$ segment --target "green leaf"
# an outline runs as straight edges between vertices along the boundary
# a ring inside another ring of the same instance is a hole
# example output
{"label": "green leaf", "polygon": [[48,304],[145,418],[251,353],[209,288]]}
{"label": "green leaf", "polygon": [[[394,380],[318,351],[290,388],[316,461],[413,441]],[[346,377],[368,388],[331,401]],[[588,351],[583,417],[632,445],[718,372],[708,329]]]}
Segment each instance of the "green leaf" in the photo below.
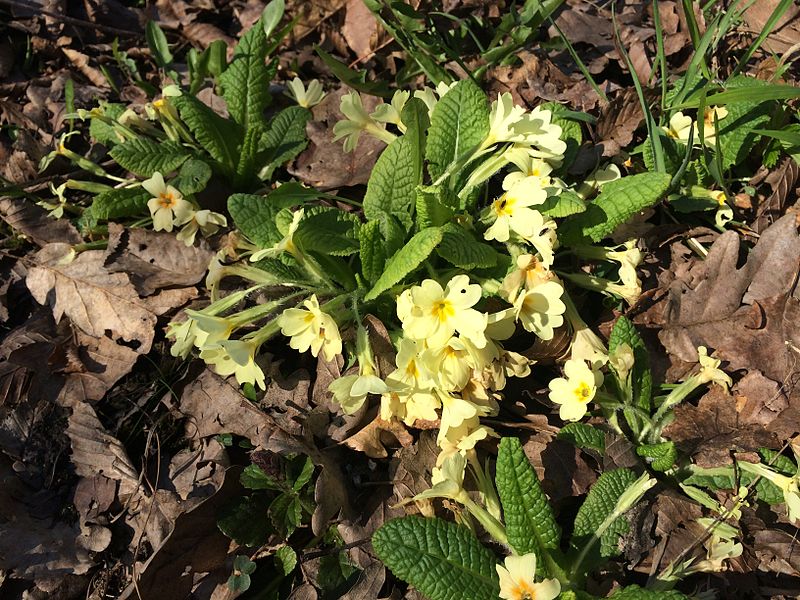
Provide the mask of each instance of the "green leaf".
{"label": "green leaf", "polygon": [[141,187],[135,188],[123,188],[110,190],[97,195],[92,202],[91,210],[93,218],[100,220],[110,220],[141,215],[148,212],[147,202],[153,196]]}
{"label": "green leaf", "polygon": [[265,63],[267,51],[267,40],[261,23],[257,22],[240,39],[235,49],[232,61],[226,70],[218,77],[230,116],[246,130],[256,124],[263,124],[265,107],[270,103],[269,84],[278,65],[274,64],[268,68]]}
{"label": "green leaf", "polygon": [[298,560],[296,552],[292,547],[287,545],[280,548],[275,552],[275,557],[277,565],[284,576],[288,576],[295,568]]}
{"label": "green leaf", "polygon": [[263,10],[260,21],[263,27],[265,38],[269,38],[280,22],[285,12],[285,0],[271,0]]}
{"label": "green leaf", "polygon": [[429,519],[413,516],[388,521],[373,534],[372,543],[377,555],[392,571],[395,575],[411,584],[431,600],[485,600],[499,597],[499,586],[496,571],[494,554],[482,545],[466,527],[435,518]]}
{"label": "green leaf", "polygon": [[282,493],[275,498],[270,505],[268,510],[269,516],[275,528],[287,538],[292,535],[295,530],[302,522],[302,506],[297,495],[290,493]]}
{"label": "green leaf", "polygon": [[443,174],[452,163],[477,147],[484,141],[489,131],[489,108],[485,94],[470,78],[457,83],[437,104],[432,114],[425,156],[431,178],[435,181]]}
{"label": "green leaf", "polygon": [[367,301],[375,299],[382,293],[402,281],[405,277],[416,269],[422,264],[441,241],[443,236],[441,228],[431,227],[422,230],[412,237],[405,246],[398,251],[389,261],[384,272],[365,297]]}
{"label": "green leaf", "polygon": [[454,211],[444,201],[442,196],[445,190],[440,186],[418,186],[416,190],[416,224],[419,229],[434,226],[441,226],[448,222],[454,215]]}
{"label": "green leaf", "polygon": [[[590,539],[607,517],[613,513],[618,499],[628,487],[636,481],[636,475],[629,469],[622,468],[604,472],[591,488],[575,519],[572,543],[573,547],[580,548]],[[618,537],[628,531],[630,525],[624,515],[616,519],[601,537],[600,556],[605,558],[618,554]]]}
{"label": "green leaf", "polygon": [[275,219],[286,202],[275,202],[266,197],[249,194],[236,193],[230,196],[227,203],[229,212],[236,227],[258,246],[262,248],[269,248],[282,239],[282,235],[277,227]]}
{"label": "green leaf", "polygon": [[496,483],[502,504],[509,543],[519,555],[535,552],[537,556],[537,573],[543,575],[547,573],[547,566],[542,558],[542,550],[558,548],[560,540],[560,531],[547,498],[542,489],[535,472],[523,450],[520,441],[516,438],[501,438],[496,468]]}
{"label": "green leaf", "polygon": [[632,404],[648,412],[652,409],[652,390],[653,384],[648,351],[641,337],[632,322],[624,316],[620,316],[616,322],[609,337],[609,353],[614,354],[622,344],[627,344],[634,353],[634,364],[630,377],[632,389]]}
{"label": "green leaf", "polygon": [[[708,469],[692,466],[693,474],[683,481],[684,485],[692,485],[713,490],[738,490],[733,467],[721,467]],[[755,485],[758,499],[772,505],[784,502],[784,497],[780,488],[765,478],[760,478]],[[739,471],[739,485],[749,486],[756,478],[754,474],[744,471]]]}
{"label": "green leaf", "polygon": [[298,106],[293,106],[280,111],[271,121],[269,127],[260,139],[258,159],[260,168],[258,175],[261,180],[269,180],[276,169],[294,158],[304,150],[308,142],[306,134],[306,125],[312,115],[308,109]]}
{"label": "green leaf", "polygon": [[[90,127],[89,131],[91,138],[107,146],[120,143],[120,139],[115,131],[113,126],[98,118],[91,118]],[[126,109],[126,106],[121,104],[101,102],[100,107],[104,116],[110,119],[117,120],[123,113]]]}
{"label": "green leaf", "polygon": [[369,221],[360,228],[359,233],[361,272],[363,276],[368,283],[373,284],[380,276],[383,271],[386,261],[386,248],[383,237],[380,230],[380,223],[377,221]]}
{"label": "green leaf", "polygon": [[200,160],[192,158],[184,162],[176,178],[172,181],[172,185],[185,195],[197,193],[205,189],[212,175],[212,171],[208,164]]}
{"label": "green leaf", "polygon": [[164,33],[159,26],[157,22],[153,21],[147,21],[145,35],[147,44],[155,61],[159,67],[164,68],[174,60],[169,48],[166,37]]}
{"label": "green leaf", "polygon": [[245,592],[250,588],[251,582],[250,576],[256,569],[256,564],[250,560],[246,555],[240,555],[235,558],[233,566],[234,572],[229,578],[227,582],[228,587],[231,591],[238,592]]}
{"label": "green leaf", "polygon": [[337,60],[317,45],[315,51],[331,71],[335,77],[352,89],[368,94],[385,97],[391,96],[393,92],[386,82],[380,80],[373,82],[367,82],[366,79],[367,74],[366,70],[360,71],[355,71],[351,69],[345,64]]}
{"label": "green leaf", "polygon": [[265,489],[274,490],[282,490],[284,486],[265,472],[257,465],[251,464],[246,467],[242,472],[240,476],[240,481],[244,488],[255,490],[261,490]]}
{"label": "green leaf", "polygon": [[310,457],[304,457],[300,456],[294,462],[302,461],[302,466],[293,483],[292,484],[292,489],[297,492],[301,490],[311,479],[314,473],[315,465]]}
{"label": "green leaf", "polygon": [[326,254],[315,252],[309,252],[329,278],[342,287],[347,291],[351,291],[356,289],[357,285],[354,272],[349,263],[342,258]]}
{"label": "green leaf", "polygon": [[208,152],[213,159],[219,162],[225,172],[231,175],[238,162],[239,147],[242,139],[242,130],[237,124],[222,118],[211,109],[195,98],[184,94],[173,99],[181,118],[188,127],[201,147]]}
{"label": "green leaf", "polygon": [[178,143],[170,140],[157,142],[145,137],[139,137],[114,146],[110,152],[111,157],[123,168],[141,177],[151,177],[154,172],[159,172],[163,175],[175,170],[190,157],[190,152]]}
{"label": "green leaf", "polygon": [[768,448],[759,448],[759,453],[761,456],[764,463],[771,465],[772,468],[785,475],[790,476],[794,476],[798,471],[798,466],[789,458],[775,451]]}
{"label": "green leaf", "polygon": [[495,266],[497,262],[497,252],[489,245],[477,240],[474,234],[469,232],[461,226],[453,223],[448,223],[442,229],[442,241],[436,249],[438,255],[453,265],[466,270],[471,270],[477,268],[489,268]]}
{"label": "green leaf", "polygon": [[305,186],[298,182],[288,182],[280,185],[269,193],[266,197],[269,202],[280,202],[284,206],[288,206],[299,205],[311,200],[315,200],[325,196],[322,192]]}
{"label": "green leaf", "polygon": [[642,588],[636,585],[632,585],[616,591],[610,598],[610,600],[689,600],[689,597],[677,591],[650,591]]}
{"label": "green leaf", "polygon": [[274,532],[267,517],[268,500],[266,496],[260,495],[253,495],[243,497],[224,507],[217,522],[217,526],[224,534],[243,546],[258,547],[266,542],[270,534]]}
{"label": "green leaf", "polygon": [[[657,130],[660,139],[663,152],[665,171],[674,176],[679,170],[686,152],[688,150],[686,145],[678,143],[676,140],[664,134],[662,130]],[[656,169],[656,162],[652,144],[644,143],[642,150],[643,158],[647,169],[652,171]],[[695,129],[695,141],[697,138],[697,130]]]}
{"label": "green leaf", "polygon": [[258,152],[261,138],[263,134],[261,126],[255,124],[249,128],[245,132],[239,154],[239,160],[237,164],[234,179],[234,185],[235,189],[252,189],[256,183],[256,156]]}
{"label": "green leaf", "polygon": [[605,452],[605,435],[602,431],[591,425],[577,422],[565,425],[558,433],[557,438],[569,441],[578,448],[595,450],[601,454]]}
{"label": "green leaf", "polygon": [[365,217],[369,220],[374,220],[386,214],[392,215],[400,221],[406,229],[410,229],[412,222],[412,210],[416,201],[416,188],[421,182],[422,176],[421,157],[418,153],[419,146],[415,136],[410,137],[406,134],[393,141],[383,152],[376,162],[369,179],[363,205]]}
{"label": "green leaf", "polygon": [[673,467],[677,458],[677,450],[673,442],[662,442],[664,443],[642,445],[636,448],[636,451],[639,456],[649,459],[650,466],[656,471],[665,472]]}
{"label": "green leaf", "polygon": [[574,245],[588,238],[593,242],[598,242],[612,234],[617,228],[639,212],[655,204],[662,198],[669,188],[671,176],[665,173],[642,173],[606,183],[595,201],[589,204],[586,211],[564,221],[558,231],[562,243],[566,245]]}
{"label": "green leaf", "polygon": [[[728,105],[728,115],[719,121],[718,141],[722,154],[722,169],[725,170],[746,160],[758,137],[754,130],[761,128],[769,122],[775,104],[771,102],[759,101],[756,96],[762,86],[770,85],[762,81],[747,77],[736,77],[726,84],[731,92],[738,91],[751,98],[751,101]],[[706,99],[710,106],[712,96]]]}
{"label": "green leaf", "polygon": [[572,191],[564,190],[559,195],[550,197],[542,204],[535,208],[544,215],[553,218],[563,218],[586,211],[586,203],[582,198]]}
{"label": "green leaf", "polygon": [[360,223],[356,215],[335,208],[325,207],[313,207],[307,209],[293,237],[294,241],[305,250],[336,256],[347,256],[359,252],[358,231]]}

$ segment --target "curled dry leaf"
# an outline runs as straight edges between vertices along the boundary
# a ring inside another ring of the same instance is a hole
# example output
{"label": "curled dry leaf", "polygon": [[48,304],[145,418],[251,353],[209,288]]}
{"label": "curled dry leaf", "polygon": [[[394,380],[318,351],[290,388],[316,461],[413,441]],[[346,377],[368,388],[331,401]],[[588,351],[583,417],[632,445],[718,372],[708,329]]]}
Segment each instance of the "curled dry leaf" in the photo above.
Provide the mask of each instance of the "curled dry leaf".
{"label": "curled dry leaf", "polygon": [[784,157],[780,164],[766,176],[764,181],[770,185],[772,193],[762,201],[760,201],[756,210],[756,218],[752,226],[754,230],[760,233],[768,227],[784,213],[789,199],[795,188],[795,184],[800,176],[800,167],[792,157]]}
{"label": "curled dry leaf", "polygon": [[[663,313],[663,328],[658,337],[669,352],[685,362],[697,362],[697,346],[703,345],[715,351],[718,357],[728,362],[728,370],[759,368],[769,378],[781,382],[790,377],[798,360],[795,348],[800,348],[800,330],[795,326],[800,318],[800,299],[795,286],[800,265],[800,243],[794,215],[786,215],[764,232],[742,267],[738,268],[740,245],[738,235],[731,230],[720,236],[711,247],[707,258],[690,269],[686,276],[671,282]],[[761,313],[754,320],[753,312]]]}
{"label": "curled dry leaf", "polygon": [[387,421],[377,416],[373,420],[356,434],[346,439],[343,443],[354,450],[363,452],[371,458],[384,458],[388,456],[385,444],[390,443],[393,438],[404,447],[409,447],[413,442],[413,438],[401,421],[393,418]]}
{"label": "curled dry leaf", "polygon": [[212,253],[205,243],[200,246],[187,246],[170,233],[152,231],[139,228],[127,229],[120,225],[112,223],[109,227],[109,236],[104,265],[109,272],[123,272],[128,274],[131,281],[140,295],[149,296],[161,288],[184,287],[196,284],[205,276]]}
{"label": "curled dry leaf", "polygon": [[79,244],[82,239],[76,228],[66,219],[57,220],[50,217],[45,209],[27,200],[18,198],[5,197],[0,199],[0,214],[5,222],[13,229],[29,238],[38,245],[43,246],[50,243],[60,242],[70,244]]}
{"label": "curled dry leaf", "polygon": [[96,338],[104,336],[106,331],[110,331],[113,339],[131,343],[139,354],[149,353],[155,333],[157,316],[189,300],[197,292],[189,289],[166,290],[147,299],[140,299],[127,274],[109,272],[104,268],[105,252],[98,250],[92,250],[81,253],[71,262],[63,264],[65,255],[70,251],[66,244],[49,244],[36,254],[37,265],[29,270],[25,283],[33,296],[40,304],[50,304],[56,322],[66,315],[76,327]]}

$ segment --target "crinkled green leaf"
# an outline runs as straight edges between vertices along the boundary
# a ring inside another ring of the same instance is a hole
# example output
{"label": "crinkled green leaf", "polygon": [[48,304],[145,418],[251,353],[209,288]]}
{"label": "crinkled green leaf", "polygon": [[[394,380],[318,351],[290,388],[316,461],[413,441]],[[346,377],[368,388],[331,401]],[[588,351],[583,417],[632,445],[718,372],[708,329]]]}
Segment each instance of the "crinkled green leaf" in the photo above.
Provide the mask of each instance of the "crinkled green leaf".
{"label": "crinkled green leaf", "polygon": [[183,163],[177,177],[170,183],[185,195],[197,193],[205,189],[212,175],[212,170],[208,164],[200,160],[191,158]]}
{"label": "crinkled green leaf", "polygon": [[219,162],[225,172],[231,174],[238,163],[239,157],[239,149],[242,139],[242,130],[239,125],[218,115],[211,109],[194,97],[185,94],[172,100],[180,113],[180,117],[190,130],[197,141],[209,154],[213,159]]}
{"label": "crinkled green leaf", "polygon": [[287,264],[278,258],[269,258],[269,257],[250,264],[260,269],[275,276],[277,280],[283,283],[298,282],[304,282],[307,278],[300,269],[292,265]]}
{"label": "crinkled green leaf", "polygon": [[275,220],[278,213],[283,207],[282,203],[270,201],[268,197],[238,193],[230,196],[227,203],[229,212],[236,227],[258,246],[262,248],[271,247],[283,237],[278,229]]}
{"label": "crinkled green leaf", "polygon": [[770,465],[772,468],[785,475],[794,476],[798,471],[798,466],[788,457],[768,448],[759,448],[758,452],[761,456],[764,463]]}
{"label": "crinkled green leaf", "polygon": [[91,210],[93,218],[99,220],[110,220],[141,215],[148,213],[147,202],[153,196],[141,187],[135,188],[123,188],[110,190],[97,195],[92,202]]}
{"label": "crinkled green leaf", "polygon": [[576,193],[566,190],[557,195],[550,197],[542,204],[534,208],[544,215],[553,218],[563,218],[586,211],[586,203]]}
{"label": "crinkled green leaf", "polygon": [[[769,122],[776,103],[770,101],[734,103],[727,105],[728,115],[722,119],[718,121],[719,129],[718,135],[720,148],[722,152],[722,168],[727,169],[742,162],[746,159],[759,136],[752,130],[761,128]],[[726,90],[741,90],[745,92],[769,86],[768,82],[749,77],[741,76],[729,80],[726,84]]]}
{"label": "crinkled green leaf", "polygon": [[677,451],[673,442],[662,442],[664,443],[642,445],[636,448],[636,451],[639,456],[646,458],[654,470],[662,472],[666,471],[673,467],[677,458]]}
{"label": "crinkled green leaf", "polygon": [[610,182],[604,185],[595,201],[589,204],[586,211],[564,221],[557,231],[563,244],[574,245],[588,239],[596,243],[609,236],[620,226],[639,212],[655,204],[662,198],[669,188],[671,176],[665,173],[642,173]]}
{"label": "crinkled green leaf", "polygon": [[461,226],[453,223],[448,223],[442,229],[442,240],[436,250],[439,256],[455,266],[467,270],[478,268],[489,268],[495,266],[497,262],[497,252],[489,245],[477,240],[474,234],[468,231]]}
{"label": "crinkled green leaf", "polygon": [[610,598],[610,600],[689,600],[689,597],[677,591],[650,591],[635,585],[631,585],[616,591]]}
{"label": "crinkled green leaf", "polygon": [[230,116],[246,130],[254,124],[261,124],[263,120],[263,111],[271,100],[269,92],[269,84],[278,65],[273,63],[268,69],[265,63],[267,48],[266,36],[260,22],[256,22],[240,39],[234,51],[233,60],[219,79]]}
{"label": "crinkled green leaf", "polygon": [[369,179],[363,205],[366,218],[371,221],[385,214],[392,215],[402,223],[409,230],[412,223],[412,213],[416,200],[416,190],[422,179],[422,157],[421,150],[424,146],[424,128],[427,124],[427,117],[420,114],[426,109],[420,100],[414,98],[411,111],[404,110],[403,114],[410,120],[406,134],[393,141],[383,152],[376,162]]}
{"label": "crinkled green leaf", "polygon": [[307,252],[313,257],[320,266],[325,275],[347,291],[351,291],[357,288],[357,284],[353,270],[345,259],[333,255],[310,251]]}
{"label": "crinkled green leaf", "polygon": [[454,215],[454,211],[443,200],[443,190],[441,186],[418,186],[416,190],[416,224],[419,229],[434,226],[441,226],[448,222]]}
{"label": "crinkled green leaf", "polygon": [[387,260],[402,248],[406,240],[407,232],[397,218],[387,214],[382,216],[378,219],[380,226],[380,230],[386,245],[386,252]]}
{"label": "crinkled green leaf", "polygon": [[485,93],[469,78],[457,83],[437,104],[432,114],[425,157],[428,162],[429,174],[434,181],[442,175],[450,164],[481,144],[485,139],[489,131],[489,108]]}
{"label": "crinkled green leaf", "polygon": [[240,498],[223,508],[217,522],[218,527],[225,535],[244,546],[259,547],[265,543],[269,535],[274,532],[267,515],[269,500],[265,495],[253,495]]}
{"label": "crinkled green leaf", "polygon": [[632,403],[636,406],[648,412],[651,410],[652,390],[653,383],[648,351],[641,337],[632,322],[624,316],[620,316],[616,322],[609,337],[609,354],[615,353],[621,344],[627,344],[634,353],[634,365],[630,375],[633,396]]}
{"label": "crinkled green leaf", "polygon": [[280,548],[275,552],[275,558],[278,566],[283,575],[289,575],[295,568],[297,564],[297,555],[295,551],[292,547],[287,545]]}
{"label": "crinkled green leaf", "polygon": [[[700,468],[695,466],[693,474],[684,480],[684,484],[702,487],[712,490],[736,490],[734,467],[722,467],[707,469]],[[784,497],[780,488],[765,478],[759,478],[755,486],[758,499],[772,505],[784,502]],[[748,486],[756,479],[756,475],[740,469],[739,474],[739,485]]]}
{"label": "crinkled green leaf", "polygon": [[431,600],[486,600],[498,597],[499,587],[494,554],[480,543],[470,530],[462,526],[436,518],[428,519],[415,516],[409,516],[388,521],[373,534],[372,543],[376,553],[395,575],[411,584]]}
{"label": "crinkled green leaf", "polygon": [[442,239],[442,228],[431,227],[422,230],[415,235],[389,260],[383,273],[365,297],[367,301],[375,299],[382,293],[400,282],[409,274],[418,268],[430,255]]}
{"label": "crinkled green leaf", "polygon": [[560,540],[560,530],[546,496],[543,491],[535,472],[523,450],[520,441],[516,438],[501,438],[496,468],[496,483],[503,509],[507,535],[509,543],[518,554],[537,553],[537,573],[542,574],[546,573],[546,566],[541,554],[541,549],[553,549],[558,547]]}
{"label": "crinkled green leaf", "polygon": [[360,228],[359,234],[361,269],[362,274],[366,281],[371,284],[377,281],[383,271],[386,261],[386,248],[384,240],[380,230],[380,223],[377,221],[369,221]]}
{"label": "crinkled green leaf", "polygon": [[[619,498],[628,487],[636,481],[636,475],[629,469],[622,468],[604,472],[593,485],[575,517],[572,545],[576,548],[581,548],[598,529],[605,519],[611,515]],[[619,536],[629,530],[629,524],[627,518],[623,515],[616,519],[601,537],[599,550],[600,556],[606,558],[619,553],[618,542]]]}
{"label": "crinkled green leaf", "polygon": [[358,231],[360,223],[356,215],[329,207],[314,207],[306,209],[305,214],[294,235],[294,241],[305,249],[336,256],[347,256],[359,252]]}
{"label": "crinkled green leaf", "polygon": [[559,432],[557,438],[569,441],[578,448],[595,450],[601,454],[605,452],[605,434],[600,430],[590,424],[576,422],[565,425]]}
{"label": "crinkled green leaf", "polygon": [[261,137],[258,150],[258,175],[260,179],[267,180],[271,178],[275,170],[300,154],[305,148],[308,142],[306,131],[306,125],[311,117],[311,112],[306,108],[299,106],[292,106],[281,111],[270,121],[269,128]]}
{"label": "crinkled green leaf", "polygon": [[240,148],[239,157],[234,176],[234,185],[235,189],[251,189],[257,183],[256,174],[256,160],[263,131],[260,125],[254,124],[245,131],[244,137]]}
{"label": "crinkled green leaf", "polygon": [[[92,118],[90,124],[90,130],[89,128],[90,137],[99,142],[106,145],[111,145],[120,143],[121,141],[114,129],[114,127],[98,118]],[[100,102],[100,108],[104,116],[114,120],[118,119],[126,109],[124,104]]]}
{"label": "crinkled green leaf", "polygon": [[[674,139],[666,135],[659,131],[658,133],[663,151],[665,167],[666,172],[672,175],[676,174],[679,170],[688,149],[687,145],[679,143]],[[653,144],[649,143],[644,143],[642,149],[643,159],[648,170],[653,171],[656,169]],[[696,128],[694,133],[696,141],[698,134]]]}
{"label": "crinkled green leaf", "polygon": [[170,140],[157,142],[145,137],[139,137],[114,146],[110,152],[111,157],[123,168],[137,175],[144,177],[151,177],[154,172],[159,172],[163,175],[174,171],[189,158],[190,154],[188,150],[178,143]]}

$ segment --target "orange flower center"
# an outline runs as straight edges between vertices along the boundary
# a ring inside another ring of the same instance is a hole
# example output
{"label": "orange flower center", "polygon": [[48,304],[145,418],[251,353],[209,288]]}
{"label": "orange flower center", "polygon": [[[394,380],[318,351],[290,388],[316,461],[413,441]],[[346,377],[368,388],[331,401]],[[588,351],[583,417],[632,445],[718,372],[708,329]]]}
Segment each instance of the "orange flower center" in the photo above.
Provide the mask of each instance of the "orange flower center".
{"label": "orange flower center", "polygon": [[515,587],[513,591],[513,596],[514,600],[536,600],[536,591],[532,584],[526,581],[519,581]]}
{"label": "orange flower center", "polygon": [[173,208],[176,204],[176,200],[174,196],[171,192],[161,192],[158,198],[160,207],[166,209]]}

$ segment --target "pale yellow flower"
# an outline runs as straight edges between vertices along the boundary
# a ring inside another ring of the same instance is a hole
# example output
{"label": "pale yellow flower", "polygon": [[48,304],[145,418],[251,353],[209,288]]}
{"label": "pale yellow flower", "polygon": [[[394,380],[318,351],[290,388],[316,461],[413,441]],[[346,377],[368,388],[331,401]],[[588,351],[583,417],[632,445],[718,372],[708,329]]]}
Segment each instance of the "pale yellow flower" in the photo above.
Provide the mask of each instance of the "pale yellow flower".
{"label": "pale yellow flower", "polygon": [[293,213],[292,220],[289,225],[287,233],[279,242],[275,243],[272,247],[256,251],[250,257],[250,261],[255,262],[267,257],[273,257],[278,256],[284,252],[296,255],[298,251],[293,241],[293,237],[301,222],[304,216],[304,209],[301,208]]}
{"label": "pale yellow flower", "polygon": [[393,124],[398,127],[401,132],[405,132],[406,126],[402,123],[401,116],[402,111],[410,96],[410,92],[401,90],[397,90],[394,94],[390,103],[383,103],[378,105],[375,110],[371,113],[370,117],[376,121],[382,123]]}
{"label": "pale yellow flower", "polygon": [[325,94],[319,81],[316,78],[310,81],[307,90],[300,77],[295,77],[292,81],[287,84],[288,92],[291,97],[294,98],[298,105],[305,108],[311,108],[321,102]]}
{"label": "pale yellow flower", "polygon": [[560,405],[559,415],[562,420],[569,421],[578,421],[587,413],[588,403],[594,398],[598,387],[603,383],[603,375],[598,371],[594,371],[582,360],[569,360],[565,361],[564,370],[565,378],[556,378],[550,381],[549,386],[550,390],[549,397],[552,402]]}
{"label": "pale yellow flower", "polygon": [[423,352],[421,358],[431,372],[435,374],[439,388],[448,391],[460,391],[467,383],[474,367],[470,350],[465,341],[456,337],[452,337],[440,347],[429,348]]}
{"label": "pale yellow flower", "polygon": [[527,239],[532,237],[544,227],[545,220],[541,213],[529,207],[540,205],[547,200],[547,192],[538,185],[538,181],[531,179],[523,179],[518,182],[510,189],[491,204],[485,211],[487,218],[493,219],[493,223],[483,235],[486,240],[508,241],[512,231],[521,237]]}
{"label": "pale yellow flower", "polygon": [[783,494],[785,503],[787,507],[789,520],[793,522],[800,520],[800,470],[792,477],[781,474],[769,466],[759,463],[752,463],[744,461],[737,461],[738,466],[743,470],[766,479],[773,483],[780,489]]}
{"label": "pale yellow flower", "polygon": [[350,152],[354,150],[363,131],[387,143],[391,143],[396,136],[390,132],[386,131],[384,125],[377,122],[366,112],[360,94],[356,91],[351,91],[343,96],[340,102],[340,111],[345,115],[346,119],[340,121],[335,124],[333,130],[334,135],[333,142],[344,138],[344,152]]}
{"label": "pale yellow flower", "polygon": [[558,579],[546,579],[539,583],[535,583],[536,563],[536,556],[533,552],[522,556],[512,555],[505,558],[504,565],[496,565],[496,570],[499,577],[500,589],[499,597],[505,600],[554,600],[560,593],[561,587]]}
{"label": "pale yellow flower", "polygon": [[142,182],[142,187],[154,196],[147,203],[153,219],[154,230],[172,231],[174,225],[182,225],[192,218],[194,211],[192,204],[184,199],[181,193],[174,187],[165,183],[161,173],[155,172],[151,178]]}
{"label": "pale yellow flower", "polygon": [[248,340],[227,340],[221,342],[217,345],[204,348],[199,355],[208,365],[213,366],[218,375],[225,377],[235,375],[238,384],[250,383],[265,391],[265,376],[262,370],[255,362],[255,354],[258,348],[255,342]]}
{"label": "pale yellow flower", "polygon": [[536,256],[529,254],[524,254],[517,257],[516,263],[518,268],[509,273],[504,279],[499,291],[500,295],[510,303],[514,303],[520,291],[532,289],[538,285],[552,279],[552,275],[547,268]]}
{"label": "pale yellow flower", "polygon": [[302,302],[306,309],[293,308],[284,310],[278,318],[278,324],[281,328],[281,333],[290,338],[290,347],[302,352],[311,350],[312,356],[317,357],[321,349],[326,360],[330,361],[342,351],[342,340],[335,320],[328,314],[320,310],[316,294]]}
{"label": "pale yellow flower", "polygon": [[560,159],[566,150],[566,142],[559,138],[562,134],[562,127],[551,122],[552,112],[537,106],[512,125],[513,138],[509,141],[526,144],[532,147],[530,151],[533,156],[550,159]]}
{"label": "pale yellow flower", "polygon": [[515,300],[514,305],[517,320],[521,323],[526,330],[534,333],[543,340],[549,340],[553,338],[555,329],[564,324],[563,316],[566,311],[566,306],[561,299],[564,291],[560,282],[551,279],[519,294]]}
{"label": "pale yellow flower", "polygon": [[514,141],[515,135],[511,127],[518,122],[522,118],[525,113],[525,109],[514,104],[512,95],[509,93],[501,93],[491,106],[489,123],[490,125],[489,132],[481,145],[481,149],[489,148],[495,144],[510,141]]}
{"label": "pale yellow flower", "polygon": [[715,383],[726,389],[732,384],[732,379],[719,368],[721,361],[713,358],[708,355],[707,347],[702,346],[698,346],[698,359],[701,367],[698,376],[701,383]]}
{"label": "pale yellow flower", "polygon": [[369,394],[381,395],[390,391],[386,383],[374,374],[353,374],[340,377],[329,384],[328,390],[332,393],[334,399],[342,408],[345,414],[353,414],[361,408]]}
{"label": "pale yellow flower", "polygon": [[[688,142],[689,132],[694,121],[690,116],[684,115],[680,110],[672,115],[669,122],[669,126],[663,128],[669,137],[678,140],[683,141],[684,143]],[[695,135],[697,134],[696,127],[695,129]]]}
{"label": "pale yellow flower", "polygon": [[227,220],[224,215],[205,209],[193,212],[190,220],[186,223],[177,235],[177,239],[184,242],[186,246],[193,246],[197,232],[200,231],[205,238],[216,233],[220,228],[227,225]]}
{"label": "pale yellow flower", "polygon": [[429,279],[423,281],[421,285],[411,288],[411,298],[413,305],[403,322],[403,330],[408,337],[417,340],[424,340],[429,347],[441,347],[457,332],[477,346],[482,347],[486,345],[485,331],[487,324],[487,315],[472,308],[481,299],[482,293],[480,285],[470,283],[467,275],[457,275],[450,280],[445,289],[436,281]]}

